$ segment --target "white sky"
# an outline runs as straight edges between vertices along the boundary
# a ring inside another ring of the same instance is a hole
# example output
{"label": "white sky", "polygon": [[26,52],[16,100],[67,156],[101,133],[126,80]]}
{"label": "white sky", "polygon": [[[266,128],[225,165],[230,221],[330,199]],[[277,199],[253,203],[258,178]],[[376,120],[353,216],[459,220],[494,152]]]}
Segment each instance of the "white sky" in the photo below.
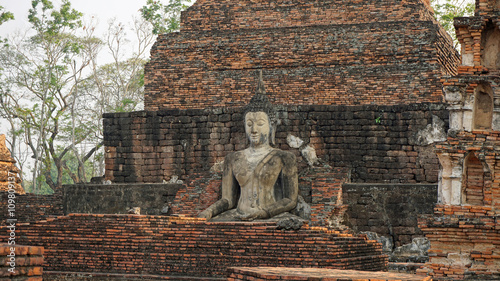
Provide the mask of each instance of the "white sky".
{"label": "white sky", "polygon": [[[87,17],[94,16],[99,19],[98,34],[104,32],[106,29],[108,20],[113,18],[126,25],[132,21],[132,17],[140,17],[139,9],[146,4],[146,0],[70,0],[72,7],[83,14],[85,18]],[[5,37],[10,33],[20,30],[28,29],[29,25],[27,19],[28,11],[31,7],[31,0],[0,0],[0,6],[3,6],[7,11],[14,12],[15,20],[6,22],[0,26],[0,36]],[[61,2],[60,0],[51,0],[55,7],[59,7]]]}

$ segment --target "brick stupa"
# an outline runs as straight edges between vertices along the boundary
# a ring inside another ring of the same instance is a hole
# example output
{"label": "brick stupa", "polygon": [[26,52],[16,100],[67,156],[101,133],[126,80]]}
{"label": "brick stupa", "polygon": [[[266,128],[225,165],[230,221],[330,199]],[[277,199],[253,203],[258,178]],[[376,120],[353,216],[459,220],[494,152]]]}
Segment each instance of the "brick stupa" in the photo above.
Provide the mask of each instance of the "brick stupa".
{"label": "brick stupa", "polygon": [[261,1],[241,0],[199,0],[182,14],[180,32],[160,35],[151,51],[151,59],[145,69],[145,110],[242,106],[247,104],[252,96],[256,83],[254,74],[256,69],[262,69],[266,88],[273,104],[358,105],[371,104],[388,105],[432,102],[442,103],[442,86],[439,79],[444,75],[454,75],[459,58],[449,36],[435,20],[428,0],[366,0],[362,1],[344,0],[305,1],[265,0]]}
{"label": "brick stupa", "polygon": [[[5,142],[5,135],[1,134],[0,137],[0,191],[9,191],[9,184],[14,184],[15,186],[14,190],[15,190],[17,194],[25,194],[25,192],[21,185],[21,180],[19,176],[19,169],[15,165],[16,161],[12,157],[10,152],[7,148]],[[13,175],[15,179],[14,181],[10,181],[8,177],[12,177]]]}
{"label": "brick stupa", "polygon": [[289,148],[286,137],[291,134],[311,143],[319,157],[338,167],[356,167],[352,172],[352,180],[362,182],[437,182],[438,158],[415,140],[415,135],[431,122],[434,115],[447,124],[448,115],[443,106],[442,76],[455,74],[459,59],[451,38],[435,19],[428,0],[326,0],[322,1],[286,0],[199,0],[182,13],[180,31],[159,36],[151,51],[151,59],[145,67],[145,111],[129,113],[108,113],[104,115],[105,179],[114,183],[133,182],[168,182],[174,175],[185,181],[192,174],[208,170],[230,152],[245,148],[245,136],[241,126],[241,108],[249,102],[255,91],[258,69],[262,71],[270,102],[280,107],[280,124],[276,137],[277,146],[285,150]]}

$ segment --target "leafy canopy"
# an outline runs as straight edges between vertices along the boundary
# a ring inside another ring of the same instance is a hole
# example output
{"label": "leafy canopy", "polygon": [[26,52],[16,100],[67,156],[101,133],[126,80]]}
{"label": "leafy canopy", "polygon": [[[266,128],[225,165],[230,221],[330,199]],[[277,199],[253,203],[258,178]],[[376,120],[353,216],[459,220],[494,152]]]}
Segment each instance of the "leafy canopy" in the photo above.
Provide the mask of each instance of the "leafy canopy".
{"label": "leafy canopy", "polygon": [[13,13],[9,12],[10,11],[5,11],[4,7],[2,6],[0,6],[0,25],[10,20],[13,20],[14,18],[14,17]]}
{"label": "leafy canopy", "polygon": [[452,38],[456,46],[458,45],[453,22],[455,17],[465,17],[474,15],[475,5],[475,0],[432,0],[431,3],[435,12],[435,16],[438,21]]}
{"label": "leafy canopy", "polygon": [[140,11],[143,18],[150,23],[153,27],[153,33],[156,34],[169,33],[180,29],[180,18],[181,12],[189,7],[186,3],[190,1],[176,0],[168,0],[168,4],[164,4],[156,0],[147,0],[147,5],[142,7]]}

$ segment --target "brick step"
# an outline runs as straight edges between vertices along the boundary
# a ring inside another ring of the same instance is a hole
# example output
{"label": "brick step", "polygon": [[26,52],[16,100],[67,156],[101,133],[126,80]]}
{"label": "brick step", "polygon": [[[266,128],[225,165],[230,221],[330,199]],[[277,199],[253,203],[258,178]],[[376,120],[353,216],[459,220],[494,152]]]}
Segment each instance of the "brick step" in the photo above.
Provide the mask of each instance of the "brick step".
{"label": "brick step", "polygon": [[433,280],[429,277],[418,276],[411,274],[406,274],[387,272],[378,272],[347,270],[341,270],[318,268],[287,268],[265,267],[258,267],[254,268],[246,267],[235,267],[230,269],[231,274],[227,281],[247,281],[251,280],[255,281],[266,280],[296,280],[300,281],[317,280],[340,280],[344,281],[365,280],[390,281],[429,281]]}
{"label": "brick step", "polygon": [[421,268],[425,265],[425,263],[399,262],[389,262],[388,266],[387,268],[389,272],[400,273],[407,273],[416,274],[416,271]]}
{"label": "brick step", "polygon": [[142,273],[169,276],[227,277],[227,267],[236,265],[252,267],[259,266],[321,267],[345,269],[385,270],[387,258],[381,251],[381,245],[364,237],[306,225],[296,231],[286,231],[277,229],[276,223],[262,222],[242,222],[212,223],[194,218],[180,218],[160,216],[71,214],[67,216],[23,226],[18,231],[20,242],[30,245],[40,245],[46,248],[44,268],[48,271],[85,272],[92,268],[92,272],[106,273],[137,274]]}
{"label": "brick step", "polygon": [[208,277],[182,276],[167,276],[163,275],[143,274],[129,274],[105,273],[83,272],[50,271],[45,271],[43,275],[43,281],[58,281],[62,280],[81,281],[104,281],[108,280],[125,281],[164,280],[183,280],[206,281],[215,281],[226,280],[226,278]]}

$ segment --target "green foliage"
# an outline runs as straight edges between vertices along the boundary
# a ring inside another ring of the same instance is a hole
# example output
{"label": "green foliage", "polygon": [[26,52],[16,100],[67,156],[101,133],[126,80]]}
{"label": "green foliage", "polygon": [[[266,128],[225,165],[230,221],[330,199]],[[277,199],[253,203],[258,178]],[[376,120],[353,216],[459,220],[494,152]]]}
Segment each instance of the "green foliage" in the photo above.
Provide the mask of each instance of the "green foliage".
{"label": "green foliage", "polygon": [[[32,0],[32,6],[29,12],[28,20],[31,25],[31,31],[25,35],[21,34],[11,37],[6,44],[0,45],[0,117],[8,120],[10,127],[11,146],[23,147],[24,151],[17,154],[25,159],[35,159],[33,166],[23,168],[24,185],[27,191],[44,194],[50,193],[64,184],[68,184],[88,181],[92,176],[101,175],[104,169],[102,114],[106,112],[123,112],[141,109],[144,92],[144,67],[149,47],[153,44],[156,37],[153,33],[151,23],[143,19],[136,19],[130,29],[137,38],[137,46],[130,46],[126,37],[126,27],[121,24],[110,24],[107,34],[101,38],[94,37],[94,23],[82,25],[82,14],[71,8],[70,0],[61,0],[59,6],[55,5],[49,0]],[[99,64],[97,59],[102,47],[108,47],[114,62],[107,64]],[[185,7],[178,2],[165,6],[159,5],[162,11],[156,9],[156,13],[163,13],[170,9],[174,15],[180,15],[180,9]],[[25,141],[24,147],[15,142],[16,137],[20,141]],[[27,174],[32,167],[31,176]],[[153,7],[157,3],[149,2]],[[168,28],[175,28],[174,24]]]}
{"label": "green foliage", "polygon": [[177,0],[167,0],[169,4],[163,4],[158,0],[147,0],[147,5],[142,7],[140,11],[143,18],[147,21],[152,24],[153,28],[153,33],[156,34],[169,33],[178,30],[180,27],[180,18],[181,12],[189,7],[189,6],[184,3],[189,3],[189,1]]}
{"label": "green foliage", "polygon": [[[48,0],[33,0],[28,17],[33,32],[31,37],[14,40],[3,46],[0,53],[0,67],[6,70],[1,78],[2,89],[1,89],[3,116],[11,120],[16,119],[25,134],[24,138],[35,159],[32,182],[34,191],[40,192],[45,184],[53,189],[62,185],[63,171],[62,162],[67,153],[76,151],[76,145],[84,141],[93,142],[89,133],[84,112],[80,112],[75,106],[77,97],[76,87],[81,79],[82,71],[88,63],[88,59],[82,52],[88,39],[78,34],[78,30],[81,26],[81,20],[82,14],[71,8],[69,0],[63,0],[61,6],[57,8]],[[56,166],[56,174],[52,170],[52,166]],[[40,185],[41,178],[45,181],[44,185]],[[58,148],[61,144],[65,148]]]}
{"label": "green foliage", "polygon": [[12,20],[14,19],[14,15],[10,12],[9,11],[5,11],[3,6],[0,6],[0,25],[10,20]]}
{"label": "green foliage", "polygon": [[36,185],[35,186],[32,180],[24,180],[23,185],[24,190],[28,193],[35,193],[41,195],[50,195],[54,193],[54,190],[48,186],[45,182],[45,180],[44,176],[39,176],[36,181]]}
{"label": "green foliage", "polygon": [[453,22],[455,17],[465,17],[474,15],[475,4],[475,0],[432,0],[431,3],[435,12],[435,16],[438,21],[451,36],[456,46],[459,44],[456,38],[455,30]]}
{"label": "green foliage", "polygon": [[[63,171],[62,180],[63,184],[70,184],[74,182],[77,176],[79,167],[79,163],[77,158],[74,153],[70,152],[66,153],[63,159],[63,164],[64,168]],[[37,185],[36,183],[37,189],[35,193],[45,195],[53,194],[54,190],[46,183],[47,181],[46,176],[42,174],[36,178]],[[84,181],[87,182],[90,180],[93,175],[94,169],[93,164],[88,160],[85,164],[85,177]],[[50,174],[52,178],[57,178],[58,170],[54,162],[50,162]],[[32,181],[27,181],[29,182],[25,182],[25,191],[29,193],[33,193],[34,186]],[[62,148],[60,147],[58,153],[62,152]],[[103,157],[102,153],[98,156]],[[44,166],[43,169],[47,169]]]}
{"label": "green foliage", "polygon": [[[47,36],[54,36],[63,32],[67,29],[73,30],[82,26],[81,18],[83,14],[71,8],[71,4],[69,0],[63,0],[59,10],[55,10],[52,2],[48,0],[32,0],[32,7],[29,11],[28,20],[36,31]],[[42,7],[39,7],[40,3]]]}

